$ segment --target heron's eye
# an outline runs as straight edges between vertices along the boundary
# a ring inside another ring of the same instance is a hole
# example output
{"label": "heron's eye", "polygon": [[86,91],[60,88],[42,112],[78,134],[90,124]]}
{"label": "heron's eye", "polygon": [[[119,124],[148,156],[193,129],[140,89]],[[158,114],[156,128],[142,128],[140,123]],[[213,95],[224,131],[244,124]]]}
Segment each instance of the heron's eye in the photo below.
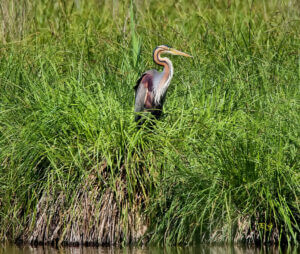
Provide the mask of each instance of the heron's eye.
{"label": "heron's eye", "polygon": [[172,47],[168,45],[164,45],[168,50],[172,48]]}

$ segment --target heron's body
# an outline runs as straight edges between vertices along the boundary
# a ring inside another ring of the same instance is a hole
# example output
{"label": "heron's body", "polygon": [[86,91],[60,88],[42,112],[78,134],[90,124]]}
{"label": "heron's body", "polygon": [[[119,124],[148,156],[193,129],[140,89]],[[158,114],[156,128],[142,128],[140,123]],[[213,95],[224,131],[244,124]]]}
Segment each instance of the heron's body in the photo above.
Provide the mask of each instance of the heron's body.
{"label": "heron's body", "polygon": [[[136,93],[135,98],[135,113],[145,112],[149,112],[157,118],[161,115],[162,111],[163,103],[165,98],[166,92],[170,84],[171,80],[173,76],[173,67],[172,63],[169,59],[165,57],[161,57],[161,53],[168,53],[176,55],[181,55],[190,57],[190,55],[184,53],[176,50],[164,45],[156,47],[153,53],[153,59],[155,63],[164,67],[162,72],[155,70],[151,70],[144,72],[137,82],[135,88]],[[137,114],[135,118],[136,122],[140,120],[142,116],[141,114]]]}

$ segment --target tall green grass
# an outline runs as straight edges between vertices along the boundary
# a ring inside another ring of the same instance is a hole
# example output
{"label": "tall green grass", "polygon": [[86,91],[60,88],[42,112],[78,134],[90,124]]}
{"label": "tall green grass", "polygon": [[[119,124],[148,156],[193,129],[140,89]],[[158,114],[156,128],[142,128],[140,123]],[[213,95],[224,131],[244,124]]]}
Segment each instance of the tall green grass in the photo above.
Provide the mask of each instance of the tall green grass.
{"label": "tall green grass", "polygon": [[[64,225],[58,236],[59,242],[68,241],[65,235],[69,226],[82,220],[76,210],[83,202],[81,198],[93,194],[92,203],[99,202],[108,189],[113,192],[126,236],[133,226],[127,223],[128,211],[132,210],[141,215],[148,229],[144,237],[154,243],[179,244],[190,244],[206,241],[212,242],[299,243],[299,201],[300,67],[299,49],[300,41],[300,7],[297,1],[203,1],[199,2],[181,1],[60,1],[20,1],[27,7],[21,15],[13,1],[1,1],[0,88],[0,235],[2,239],[22,239],[37,227],[36,220],[40,213],[41,198],[50,196],[49,211],[59,211]],[[133,87],[140,74],[146,69],[159,68],[152,63],[152,50],[160,44],[167,44],[193,55],[193,60],[172,56],[175,73],[166,98],[163,117],[150,131],[147,127],[137,130],[133,115],[134,94]],[[49,225],[54,213],[49,212]],[[102,209],[96,205],[95,211]]]}

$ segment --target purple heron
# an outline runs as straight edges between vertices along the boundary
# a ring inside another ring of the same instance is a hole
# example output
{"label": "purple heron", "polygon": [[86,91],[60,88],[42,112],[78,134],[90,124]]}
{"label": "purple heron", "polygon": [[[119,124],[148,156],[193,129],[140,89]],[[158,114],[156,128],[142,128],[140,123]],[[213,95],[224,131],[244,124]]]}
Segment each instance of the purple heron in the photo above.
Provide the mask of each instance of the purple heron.
{"label": "purple heron", "polygon": [[142,75],[138,80],[135,87],[135,110],[136,114],[135,121],[139,122],[142,116],[141,112],[149,112],[157,118],[162,114],[162,109],[166,93],[171,80],[173,76],[173,66],[171,60],[165,57],[162,57],[161,54],[166,54],[179,55],[187,57],[193,57],[190,55],[182,52],[172,48],[166,45],[162,45],[155,48],[153,52],[153,59],[155,63],[164,67],[162,73],[154,69],[146,71]]}

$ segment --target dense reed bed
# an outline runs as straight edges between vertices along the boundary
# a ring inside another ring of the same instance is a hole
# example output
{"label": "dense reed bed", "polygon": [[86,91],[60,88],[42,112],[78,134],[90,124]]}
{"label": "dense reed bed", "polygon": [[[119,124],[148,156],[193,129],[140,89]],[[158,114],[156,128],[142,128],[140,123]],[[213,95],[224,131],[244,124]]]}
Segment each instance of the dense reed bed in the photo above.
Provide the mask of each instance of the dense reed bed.
{"label": "dense reed bed", "polygon": [[[131,243],[190,244],[202,242],[298,243],[300,214],[299,202],[300,190],[299,180],[300,116],[300,4],[296,1],[172,1],[94,1],[83,0],[33,1],[1,0],[0,6],[0,239],[17,241],[66,244],[106,244]],[[134,97],[133,87],[140,74],[146,69],[157,68],[152,61],[152,50],[163,43],[193,55],[193,60],[172,56],[175,73],[167,95],[163,118],[157,122],[154,128],[136,128],[133,111]]]}

